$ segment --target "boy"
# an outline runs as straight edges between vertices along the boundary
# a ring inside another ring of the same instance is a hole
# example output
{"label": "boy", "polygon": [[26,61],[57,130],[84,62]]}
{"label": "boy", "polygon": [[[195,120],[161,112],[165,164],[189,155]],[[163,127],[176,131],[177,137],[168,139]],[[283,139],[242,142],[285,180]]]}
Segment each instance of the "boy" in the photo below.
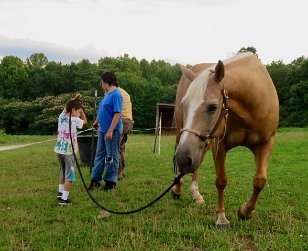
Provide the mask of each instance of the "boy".
{"label": "boy", "polygon": [[59,116],[58,121],[58,136],[56,144],[54,150],[57,154],[60,166],[59,188],[57,197],[59,200],[59,205],[63,206],[67,205],[71,205],[71,201],[68,198],[72,185],[75,180],[75,162],[71,143],[69,127],[69,118],[71,112],[71,133],[75,154],[78,150],[77,139],[77,128],[80,129],[87,123],[87,119],[84,113],[83,108],[80,102],[81,95],[79,93],[74,99],[70,101],[66,104],[65,108]]}

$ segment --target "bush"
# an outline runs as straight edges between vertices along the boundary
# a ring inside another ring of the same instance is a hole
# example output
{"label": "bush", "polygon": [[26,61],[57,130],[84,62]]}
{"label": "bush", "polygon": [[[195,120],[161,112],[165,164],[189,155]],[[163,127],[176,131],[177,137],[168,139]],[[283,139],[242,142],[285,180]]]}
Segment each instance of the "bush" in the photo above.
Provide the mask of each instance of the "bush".
{"label": "bush", "polygon": [[[31,102],[15,102],[3,105],[0,109],[0,128],[9,134],[17,133],[30,134],[37,134],[56,133],[57,127],[58,117],[67,102],[74,97],[74,94],[63,94],[58,96],[47,96],[43,98],[38,98]],[[93,116],[94,109],[91,103],[94,102],[94,98],[88,95],[93,91],[88,91],[81,94],[83,95],[82,102],[85,108],[85,113],[89,121],[88,126],[92,124],[91,119]]]}

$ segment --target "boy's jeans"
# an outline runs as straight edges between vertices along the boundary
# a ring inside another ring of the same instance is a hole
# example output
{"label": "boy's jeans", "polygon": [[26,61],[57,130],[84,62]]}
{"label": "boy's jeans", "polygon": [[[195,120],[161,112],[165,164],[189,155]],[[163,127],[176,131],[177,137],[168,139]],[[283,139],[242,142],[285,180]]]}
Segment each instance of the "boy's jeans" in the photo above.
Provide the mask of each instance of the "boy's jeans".
{"label": "boy's jeans", "polygon": [[122,133],[123,127],[113,130],[112,140],[106,140],[106,133],[99,132],[96,152],[94,163],[94,168],[91,174],[92,179],[101,184],[102,182],[102,175],[106,166],[106,170],[104,176],[104,181],[107,181],[116,183],[117,179],[119,164],[119,150],[120,138]]}

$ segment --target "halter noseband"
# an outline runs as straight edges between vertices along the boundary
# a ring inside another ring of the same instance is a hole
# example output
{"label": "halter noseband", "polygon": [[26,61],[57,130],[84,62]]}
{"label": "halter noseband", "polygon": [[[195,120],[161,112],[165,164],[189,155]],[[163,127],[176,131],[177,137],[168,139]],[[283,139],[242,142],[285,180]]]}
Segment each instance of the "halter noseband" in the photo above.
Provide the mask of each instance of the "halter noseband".
{"label": "halter noseband", "polygon": [[214,134],[218,128],[223,118],[225,118],[225,121],[227,121],[228,113],[228,107],[227,109],[228,103],[228,94],[226,89],[223,89],[222,93],[223,95],[223,104],[220,115],[215,125],[209,134],[205,135],[193,129],[187,128],[182,128],[180,131],[181,133],[185,131],[189,132],[199,137],[202,141],[206,141],[210,139],[214,138]]}

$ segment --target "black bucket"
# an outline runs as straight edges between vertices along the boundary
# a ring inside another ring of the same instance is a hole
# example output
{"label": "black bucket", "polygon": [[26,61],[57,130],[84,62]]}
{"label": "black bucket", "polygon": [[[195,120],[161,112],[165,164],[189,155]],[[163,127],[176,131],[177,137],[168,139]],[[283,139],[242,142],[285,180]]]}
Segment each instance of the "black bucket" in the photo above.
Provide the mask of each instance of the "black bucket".
{"label": "black bucket", "polygon": [[91,159],[92,141],[92,135],[79,135],[78,134],[77,139],[79,150],[80,159],[84,166],[93,166],[95,157],[97,143],[98,137],[97,135],[94,135],[94,139],[92,155],[92,162],[90,165]]}

